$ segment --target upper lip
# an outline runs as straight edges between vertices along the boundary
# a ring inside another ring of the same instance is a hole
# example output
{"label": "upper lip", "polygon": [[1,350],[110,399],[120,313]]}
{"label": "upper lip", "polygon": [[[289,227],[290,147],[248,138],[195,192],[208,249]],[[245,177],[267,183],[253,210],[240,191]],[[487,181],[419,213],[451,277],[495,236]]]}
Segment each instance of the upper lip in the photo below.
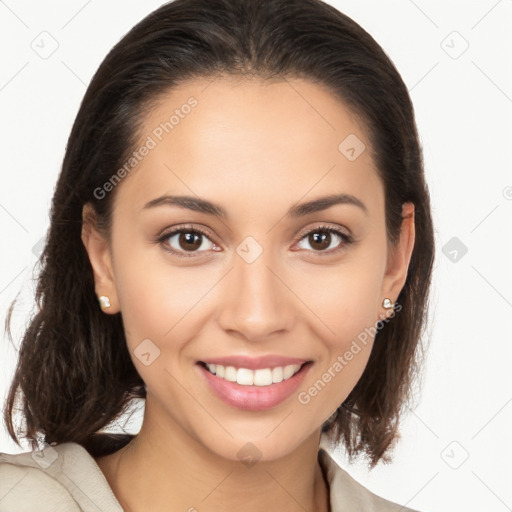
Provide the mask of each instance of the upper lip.
{"label": "upper lip", "polygon": [[204,359],[204,360],[199,361],[208,364],[218,364],[225,367],[230,366],[238,368],[246,368],[251,370],[279,367],[283,367],[289,365],[302,365],[305,363],[309,362],[309,360],[298,358],[289,357],[277,355],[269,355],[257,357],[253,357],[240,355],[234,355],[232,356],[220,357]]}

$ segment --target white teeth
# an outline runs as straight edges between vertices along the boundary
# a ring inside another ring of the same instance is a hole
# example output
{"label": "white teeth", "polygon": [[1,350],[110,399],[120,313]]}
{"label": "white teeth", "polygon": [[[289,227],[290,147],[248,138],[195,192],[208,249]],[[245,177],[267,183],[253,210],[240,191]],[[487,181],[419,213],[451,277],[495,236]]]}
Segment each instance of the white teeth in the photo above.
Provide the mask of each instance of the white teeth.
{"label": "white teeth", "polygon": [[237,378],[237,371],[234,367],[230,366],[229,366],[225,368],[225,372],[224,379],[232,382],[236,382]]}
{"label": "white teeth", "polygon": [[254,373],[251,369],[240,368],[237,372],[237,378],[236,380],[238,384],[243,385],[253,385],[254,381]]}
{"label": "white teeth", "polygon": [[301,365],[295,364],[282,367],[268,368],[253,370],[245,368],[236,368],[232,366],[225,367],[218,364],[207,364],[206,366],[211,373],[217,375],[217,377],[222,378],[231,382],[236,382],[240,385],[245,385],[268,386],[274,383],[278,383],[291,377],[300,370]]}
{"label": "white teeth", "polygon": [[254,385],[261,386],[267,386],[272,384],[273,383],[272,374],[272,370],[268,368],[266,369],[259,369],[255,371],[254,372]]}
{"label": "white teeth", "polygon": [[295,365],[288,365],[284,367],[283,372],[283,380],[285,380],[289,378],[296,372]]}
{"label": "white teeth", "polygon": [[278,383],[282,381],[283,379],[283,368],[281,367],[277,367],[272,370],[272,382],[274,383]]}

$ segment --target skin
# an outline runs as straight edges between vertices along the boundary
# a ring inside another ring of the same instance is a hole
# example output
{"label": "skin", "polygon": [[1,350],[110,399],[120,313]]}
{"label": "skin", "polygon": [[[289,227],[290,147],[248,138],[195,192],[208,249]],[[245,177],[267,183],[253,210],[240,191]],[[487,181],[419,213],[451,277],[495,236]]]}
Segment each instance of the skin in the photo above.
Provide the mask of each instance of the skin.
{"label": "skin", "polygon": [[[404,284],[414,243],[413,204],[404,204],[401,237],[396,247],[389,244],[385,227],[384,190],[371,157],[367,135],[354,114],[338,99],[319,86],[305,80],[267,81],[221,77],[185,83],[170,91],[146,119],[141,134],[141,142],[192,95],[199,102],[116,188],[111,242],[94,226],[94,217],[89,205],[84,206],[82,238],[93,268],[97,295],[108,295],[111,305],[104,314],[122,313],[130,355],[148,390],[141,433],[125,448],[96,460],[124,509],[135,512],[173,510],[226,511],[242,505],[244,510],[328,511],[328,488],[317,458],[321,426],[354,388],[368,361],[373,339],[308,404],[300,404],[297,393],[308,390],[349,347],[356,336],[386,315],[381,303],[386,296],[395,301]],[[244,411],[226,404],[213,394],[198,372],[197,360],[234,354],[254,356],[277,354],[314,361],[300,389],[278,406],[265,411]],[[227,220],[170,205],[144,209],[144,204],[164,194],[200,196],[218,204],[228,212]],[[352,204],[341,204],[296,219],[284,216],[291,206],[338,192],[352,195],[364,203],[366,210]],[[183,224],[204,228],[210,239],[202,237],[196,250],[179,243],[178,235],[166,240],[174,249],[193,256],[185,259],[170,253],[155,239],[170,228]],[[355,242],[343,246],[343,240],[333,233],[324,250],[302,234],[323,224],[349,232]],[[366,150],[352,162],[337,147],[351,133],[366,144]],[[248,235],[255,239],[264,252],[249,264],[235,250]],[[133,352],[147,338],[161,351],[147,367]],[[257,447],[260,459],[248,468],[236,453],[249,442]]]}

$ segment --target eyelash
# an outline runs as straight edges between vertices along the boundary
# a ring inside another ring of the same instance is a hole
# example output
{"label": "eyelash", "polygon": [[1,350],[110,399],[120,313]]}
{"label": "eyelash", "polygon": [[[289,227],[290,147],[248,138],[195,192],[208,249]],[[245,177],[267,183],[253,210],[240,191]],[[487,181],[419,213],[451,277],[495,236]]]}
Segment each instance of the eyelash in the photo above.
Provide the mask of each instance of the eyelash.
{"label": "eyelash", "polygon": [[[312,233],[321,232],[327,232],[339,236],[342,240],[341,245],[335,249],[331,249],[328,251],[311,251],[322,256],[329,255],[329,256],[337,253],[353,242],[353,237],[336,228],[329,226],[321,225],[307,231],[294,240],[294,244],[302,240]],[[178,226],[177,228],[165,233],[156,240],[159,243],[163,246],[165,250],[179,257],[190,258],[197,257],[193,251],[190,255],[171,248],[165,243],[168,239],[176,234],[183,233],[190,233],[202,235],[216,245],[211,239],[208,233],[200,228],[196,227]]]}

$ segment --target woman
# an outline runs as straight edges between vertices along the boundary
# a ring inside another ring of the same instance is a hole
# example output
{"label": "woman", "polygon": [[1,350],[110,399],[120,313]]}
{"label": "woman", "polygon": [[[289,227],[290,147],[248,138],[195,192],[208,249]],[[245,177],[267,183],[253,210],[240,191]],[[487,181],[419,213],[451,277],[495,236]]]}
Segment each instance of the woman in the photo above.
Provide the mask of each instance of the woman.
{"label": "woman", "polygon": [[[108,54],[89,85],[72,130],[52,205],[51,220],[36,294],[40,308],[25,333],[4,417],[11,437],[18,442],[12,419],[17,392],[21,391],[26,437],[33,442],[34,453],[0,455],[0,476],[10,489],[0,503],[0,510],[26,510],[29,505],[41,510],[230,510],[239,505],[246,510],[371,511],[410,510],[372,494],[340,469],[328,453],[329,443],[343,443],[350,457],[366,456],[370,467],[388,460],[398,434],[398,422],[419,364],[419,341],[424,327],[433,256],[433,228],[413,110],[404,82],[382,49],[359,25],[332,7],[317,0],[176,0],[157,9],[132,29]],[[145,398],[144,422],[138,435],[101,433],[104,428],[125,412],[133,398]],[[45,450],[35,450],[41,435]]]}

